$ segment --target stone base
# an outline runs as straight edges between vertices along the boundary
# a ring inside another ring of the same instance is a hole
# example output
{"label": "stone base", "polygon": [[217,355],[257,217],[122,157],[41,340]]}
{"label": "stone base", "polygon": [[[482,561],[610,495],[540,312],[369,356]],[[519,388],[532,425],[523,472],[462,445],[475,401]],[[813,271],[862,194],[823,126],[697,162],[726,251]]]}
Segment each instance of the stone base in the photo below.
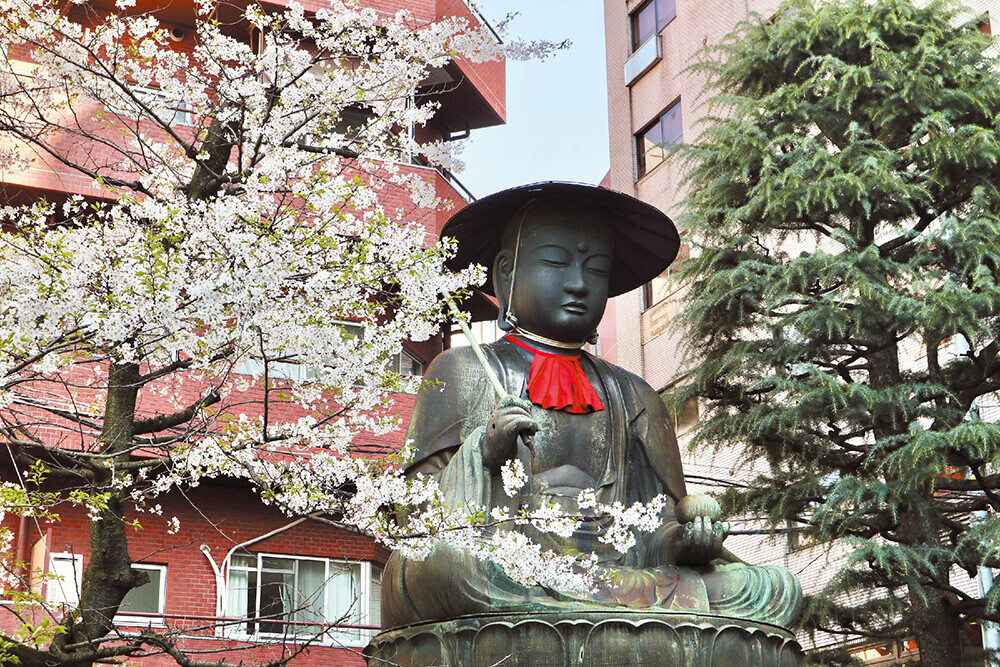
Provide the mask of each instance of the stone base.
{"label": "stone base", "polygon": [[792,634],[783,628],[765,623],[706,614],[614,608],[581,612],[500,614],[464,617],[445,622],[421,624],[383,632],[376,636],[364,651],[369,667],[383,667],[388,664],[410,667],[448,666],[453,667],[512,667],[646,665],[675,667],[799,667],[803,659],[802,650]]}

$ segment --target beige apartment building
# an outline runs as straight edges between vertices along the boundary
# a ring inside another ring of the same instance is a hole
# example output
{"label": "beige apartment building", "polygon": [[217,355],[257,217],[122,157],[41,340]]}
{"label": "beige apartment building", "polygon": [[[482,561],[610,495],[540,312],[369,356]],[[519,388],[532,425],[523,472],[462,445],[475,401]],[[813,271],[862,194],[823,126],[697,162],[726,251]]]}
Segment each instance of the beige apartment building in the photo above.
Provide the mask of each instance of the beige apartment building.
{"label": "beige apartment building", "polygon": [[[702,130],[704,77],[685,71],[704,47],[718,42],[753,12],[766,17],[776,13],[780,0],[604,0],[610,145],[610,170],[602,185],[637,196],[677,218],[684,195],[680,165],[664,156],[661,145],[692,140]],[[663,391],[685,381],[685,375],[697,361],[684,353],[675,316],[683,307],[684,295],[668,272],[641,289],[613,299],[601,327],[601,355],[645,378],[654,387]],[[817,588],[831,556],[812,549],[802,549],[787,540],[754,535],[732,535],[726,545],[749,562],[785,565],[798,574],[806,590]],[[707,452],[685,452],[685,470],[689,488],[713,489],[730,480],[737,480],[748,472],[736,451]],[[879,645],[856,642],[855,655],[867,664],[886,665],[916,659],[915,644],[902,642]],[[984,30],[989,31],[989,15],[1000,16],[1000,0],[966,0],[965,4],[984,16]],[[697,406],[692,405],[675,417],[683,449],[684,433],[698,420]],[[962,576],[952,583],[975,591],[976,581]],[[843,641],[843,638],[817,638],[818,646]],[[735,521],[734,528],[752,529],[754,525]],[[689,250],[682,245],[681,258]]]}

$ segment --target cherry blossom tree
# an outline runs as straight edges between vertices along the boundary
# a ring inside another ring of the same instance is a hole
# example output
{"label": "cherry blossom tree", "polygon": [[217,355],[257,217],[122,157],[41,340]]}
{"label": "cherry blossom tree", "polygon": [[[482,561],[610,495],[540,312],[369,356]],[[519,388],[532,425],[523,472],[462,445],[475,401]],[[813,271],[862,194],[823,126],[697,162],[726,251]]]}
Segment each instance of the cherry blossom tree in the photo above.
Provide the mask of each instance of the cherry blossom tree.
{"label": "cherry blossom tree", "polygon": [[[156,633],[122,637],[111,622],[126,593],[146,578],[130,566],[125,506],[146,507],[172,488],[223,475],[248,480],[265,499],[292,514],[321,513],[341,524],[391,541],[382,508],[433,500],[436,488],[404,483],[391,466],[347,455],[357,433],[381,434],[396,426],[387,406],[403,379],[385,368],[404,340],[426,340],[441,324],[440,294],[464,289],[476,273],[450,274],[441,269],[446,247],[429,240],[423,226],[403,221],[379,204],[385,189],[402,188],[422,207],[446,206],[421,177],[394,164],[402,153],[445,159],[440,145],[418,145],[405,129],[428,122],[435,105],[415,103],[417,88],[432,70],[458,55],[477,62],[503,55],[493,38],[458,17],[421,25],[405,12],[390,16],[338,0],[311,14],[296,4],[272,13],[252,4],[223,22],[214,3],[197,4],[193,47],[175,48],[168,27],[126,0],[103,12],[84,2],[3,0],[0,4],[0,168],[10,172],[45,165],[92,181],[95,196],[17,202],[0,210],[0,435],[20,474],[0,487],[0,509],[38,516],[67,503],[86,506],[90,519],[90,552],[76,610],[47,624],[27,624],[18,635],[0,636],[0,652],[24,665],[82,664],[163,650],[184,665],[198,664]],[[257,380],[235,371],[254,363],[263,373],[264,396],[248,411],[240,399]],[[175,400],[173,411],[149,415],[136,408],[143,393]],[[274,389],[275,370],[293,364],[300,378]],[[352,337],[344,321],[377,326],[378,336]],[[7,557],[0,584],[7,590],[22,573]],[[196,400],[176,404],[180,385],[199,387]],[[29,491],[28,474],[58,492]],[[1,531],[0,549],[9,557],[10,531]],[[429,534],[417,513],[410,534]],[[349,484],[357,491],[348,497],[328,494]]]}

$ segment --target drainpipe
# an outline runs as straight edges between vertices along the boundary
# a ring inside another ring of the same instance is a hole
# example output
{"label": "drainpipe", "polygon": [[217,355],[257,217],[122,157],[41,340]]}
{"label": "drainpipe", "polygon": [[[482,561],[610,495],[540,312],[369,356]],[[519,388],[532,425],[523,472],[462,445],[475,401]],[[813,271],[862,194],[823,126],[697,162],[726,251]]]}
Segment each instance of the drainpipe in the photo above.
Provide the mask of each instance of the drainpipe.
{"label": "drainpipe", "polygon": [[26,555],[28,523],[28,516],[22,515],[19,520],[18,532],[16,546],[15,566],[19,572],[23,573]]}
{"label": "drainpipe", "polygon": [[316,512],[295,520],[285,525],[263,534],[240,543],[233,547],[228,551],[221,564],[216,564],[211,554],[211,548],[206,544],[201,544],[200,549],[212,567],[215,576],[216,586],[216,616],[223,617],[225,609],[225,598],[227,589],[224,576],[232,555],[238,550],[267,539],[286,531],[310,519],[321,515],[321,512]]}
{"label": "drainpipe", "polygon": [[[52,529],[50,525],[47,529],[44,537],[43,554],[43,561],[40,591],[40,596],[44,599],[48,600],[48,594],[50,567],[51,556],[50,556],[52,540]],[[57,582],[62,589],[63,580]]]}

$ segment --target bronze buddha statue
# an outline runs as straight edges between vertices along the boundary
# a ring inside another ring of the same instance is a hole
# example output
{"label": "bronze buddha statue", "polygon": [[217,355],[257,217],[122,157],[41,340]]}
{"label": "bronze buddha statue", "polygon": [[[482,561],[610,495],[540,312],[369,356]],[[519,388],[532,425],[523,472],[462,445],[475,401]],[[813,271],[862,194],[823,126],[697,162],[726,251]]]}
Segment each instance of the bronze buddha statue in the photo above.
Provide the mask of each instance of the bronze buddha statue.
{"label": "bronze buddha statue", "polygon": [[[535,507],[555,501],[567,512],[586,516],[570,538],[532,530],[530,526],[503,528],[525,532],[545,549],[596,555],[601,583],[593,594],[573,594],[517,583],[494,564],[442,543],[420,562],[392,555],[382,579],[383,629],[480,615],[563,612],[621,609],[702,613],[788,626],[798,615],[803,598],[796,578],[784,568],[747,566],[721,546],[729,528],[705,511],[678,522],[675,507],[686,495],[678,444],[661,398],[643,379],[580,349],[598,328],[608,298],[639,287],[661,273],[675,257],[679,243],[676,229],[664,213],[628,196],[592,186],[550,182],[506,190],[459,211],[442,231],[459,242],[453,268],[479,263],[487,266],[500,307],[500,324],[509,335],[484,347],[486,358],[511,398],[500,401],[470,347],[447,349],[427,368],[428,389],[419,393],[407,434],[417,452],[406,473],[436,476],[450,505],[469,507]],[[648,502],[660,493],[668,497],[657,532],[637,534],[637,545],[622,555],[600,539],[608,521],[578,508],[577,499],[585,489],[593,489],[600,503]],[[502,463],[519,456],[528,464],[528,482],[514,499],[505,495],[499,474]],[[518,438],[531,444],[527,454]]]}

